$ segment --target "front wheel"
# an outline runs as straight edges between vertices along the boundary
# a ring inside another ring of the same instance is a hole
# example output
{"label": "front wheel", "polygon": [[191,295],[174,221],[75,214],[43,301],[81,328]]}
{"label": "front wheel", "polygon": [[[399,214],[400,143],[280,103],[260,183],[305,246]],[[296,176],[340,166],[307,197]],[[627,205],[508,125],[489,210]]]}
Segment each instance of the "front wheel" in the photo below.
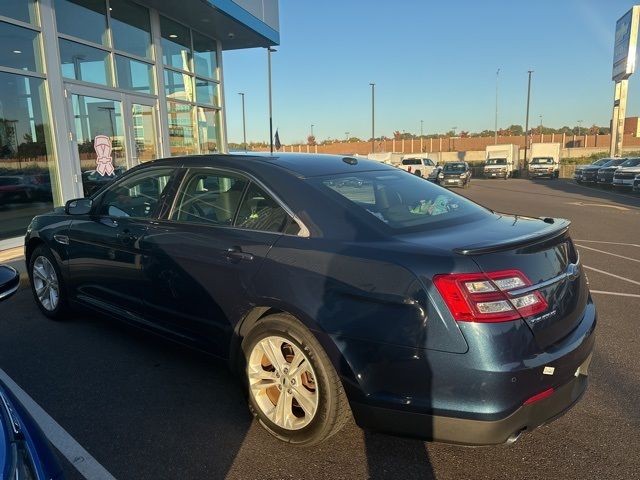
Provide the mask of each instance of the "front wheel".
{"label": "front wheel", "polygon": [[64,319],[69,312],[63,280],[61,273],[56,260],[49,248],[43,245],[36,248],[29,259],[29,275],[33,296],[38,306],[44,315],[55,320],[59,320]]}
{"label": "front wheel", "polygon": [[311,446],[323,441],[341,429],[350,416],[350,411],[343,387],[328,357],[314,336],[292,316],[281,314],[274,314],[263,319],[243,340],[242,347],[246,361],[245,376],[250,408],[253,414],[267,431],[280,440],[301,446]]}

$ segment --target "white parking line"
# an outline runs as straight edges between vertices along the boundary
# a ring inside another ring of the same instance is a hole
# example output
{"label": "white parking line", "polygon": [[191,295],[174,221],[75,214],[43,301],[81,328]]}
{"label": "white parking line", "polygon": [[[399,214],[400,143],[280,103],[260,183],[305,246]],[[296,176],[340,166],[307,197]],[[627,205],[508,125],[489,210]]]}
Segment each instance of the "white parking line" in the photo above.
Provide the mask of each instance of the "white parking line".
{"label": "white parking line", "polygon": [[608,295],[619,296],[635,298],[640,298],[640,294],[633,294],[614,292],[604,291],[594,290],[590,290],[591,293]]}
{"label": "white parking line", "polygon": [[631,283],[635,284],[640,286],[640,282],[620,276],[612,273],[597,269],[596,268],[585,265],[584,264],[584,268],[600,273],[606,275]]}
{"label": "white parking line", "polygon": [[574,239],[575,242],[588,243],[594,243],[609,244],[613,245],[630,246],[640,248],[639,244],[626,243],[614,242],[606,241],[586,240],[582,240]]}
{"label": "white parking line", "polygon": [[0,378],[34,419],[49,440],[72,465],[88,480],[115,480],[115,478],[99,463],[67,432],[50,416],[23,390],[0,368]]}
{"label": "white parking line", "polygon": [[601,250],[577,244],[576,245],[576,246],[582,248],[590,250],[608,255],[620,258],[631,261],[640,263],[640,260],[638,259],[633,258]]}

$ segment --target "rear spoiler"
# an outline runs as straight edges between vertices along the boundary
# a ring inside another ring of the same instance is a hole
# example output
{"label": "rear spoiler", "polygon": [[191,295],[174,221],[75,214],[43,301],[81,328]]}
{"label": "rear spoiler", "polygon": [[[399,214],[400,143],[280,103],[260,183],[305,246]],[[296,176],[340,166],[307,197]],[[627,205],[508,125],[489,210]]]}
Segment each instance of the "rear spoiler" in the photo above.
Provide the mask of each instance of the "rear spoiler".
{"label": "rear spoiler", "polygon": [[496,243],[483,242],[463,247],[455,248],[453,251],[458,254],[465,255],[481,255],[518,247],[525,247],[534,244],[544,242],[563,235],[567,232],[571,223],[569,220],[557,218],[541,218],[548,226],[534,233],[506,239]]}

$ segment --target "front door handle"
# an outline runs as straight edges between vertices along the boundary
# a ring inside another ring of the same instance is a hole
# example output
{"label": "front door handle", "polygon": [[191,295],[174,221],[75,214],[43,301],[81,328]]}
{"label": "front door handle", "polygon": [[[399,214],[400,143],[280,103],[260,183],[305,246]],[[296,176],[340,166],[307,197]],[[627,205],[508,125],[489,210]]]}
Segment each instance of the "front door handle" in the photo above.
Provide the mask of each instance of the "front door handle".
{"label": "front door handle", "polygon": [[236,262],[243,261],[251,261],[255,258],[252,254],[241,251],[243,250],[239,247],[231,247],[225,252],[225,256],[228,260]]}

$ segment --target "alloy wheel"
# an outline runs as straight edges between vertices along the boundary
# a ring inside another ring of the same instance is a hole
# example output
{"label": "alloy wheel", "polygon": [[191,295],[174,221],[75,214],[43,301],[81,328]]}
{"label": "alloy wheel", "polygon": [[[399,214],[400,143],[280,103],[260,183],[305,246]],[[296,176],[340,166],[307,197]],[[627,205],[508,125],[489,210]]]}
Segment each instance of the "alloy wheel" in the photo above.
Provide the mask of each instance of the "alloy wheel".
{"label": "alloy wheel", "polygon": [[247,373],[250,393],[258,407],[266,417],[279,427],[288,430],[299,430],[308,425],[313,419],[318,409],[319,397],[319,390],[312,364],[301,348],[293,344],[290,340],[277,336],[269,336],[259,340],[250,352],[247,367]]}
{"label": "alloy wheel", "polygon": [[38,256],[33,263],[32,276],[34,287],[39,303],[48,311],[54,311],[58,305],[59,301],[59,284],[56,272],[52,264],[48,258],[44,256]]}

